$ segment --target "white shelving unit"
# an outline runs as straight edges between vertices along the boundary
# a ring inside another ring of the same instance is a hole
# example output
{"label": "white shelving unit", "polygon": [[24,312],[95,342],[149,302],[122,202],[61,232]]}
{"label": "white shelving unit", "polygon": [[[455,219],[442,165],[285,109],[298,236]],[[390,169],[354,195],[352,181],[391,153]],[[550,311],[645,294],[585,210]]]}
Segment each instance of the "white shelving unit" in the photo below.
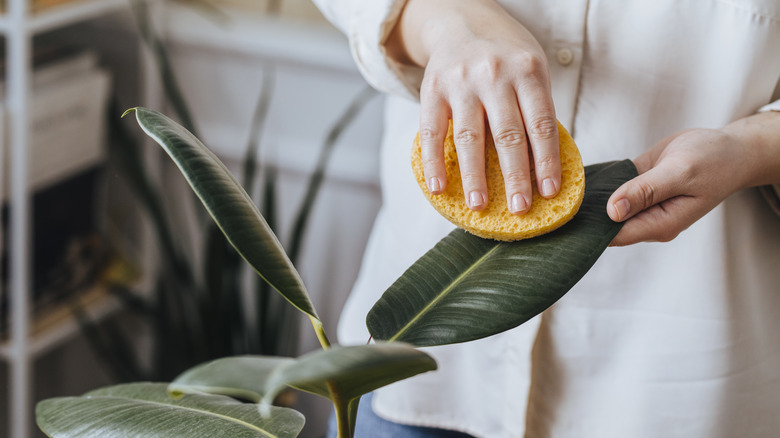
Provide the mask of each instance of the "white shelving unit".
{"label": "white shelving unit", "polygon": [[[30,160],[28,148],[30,133],[30,114],[33,37],[40,33],[65,27],[127,8],[128,0],[83,0],[56,6],[34,14],[28,12],[28,0],[7,0],[7,14],[0,16],[0,34],[6,39],[6,129],[8,134],[10,154],[10,191],[9,238],[7,242],[9,259],[10,336],[6,341],[0,342],[0,358],[9,362],[8,386],[9,392],[9,422],[7,432],[10,438],[29,438],[32,420],[33,366],[36,358],[75,334],[79,330],[74,318],[67,318],[33,332],[31,293],[31,237],[32,211],[28,172]],[[100,317],[118,309],[118,303],[105,300],[89,308],[93,316]]]}

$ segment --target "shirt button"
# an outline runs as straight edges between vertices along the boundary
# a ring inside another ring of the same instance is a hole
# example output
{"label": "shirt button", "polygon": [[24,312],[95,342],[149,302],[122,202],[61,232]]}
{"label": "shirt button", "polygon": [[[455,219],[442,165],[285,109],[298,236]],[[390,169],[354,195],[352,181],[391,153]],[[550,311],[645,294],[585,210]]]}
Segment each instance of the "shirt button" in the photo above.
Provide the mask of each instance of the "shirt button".
{"label": "shirt button", "polygon": [[562,48],[557,51],[556,56],[558,63],[564,66],[567,66],[572,63],[574,56],[573,52],[567,48]]}

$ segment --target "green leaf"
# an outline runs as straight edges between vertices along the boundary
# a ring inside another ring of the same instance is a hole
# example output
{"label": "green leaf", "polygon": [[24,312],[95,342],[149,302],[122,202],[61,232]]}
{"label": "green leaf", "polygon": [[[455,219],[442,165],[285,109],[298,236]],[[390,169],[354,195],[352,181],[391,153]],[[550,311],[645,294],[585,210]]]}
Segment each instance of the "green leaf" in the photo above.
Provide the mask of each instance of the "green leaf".
{"label": "green leaf", "polygon": [[478,238],[459,229],[452,232],[416,262],[386,291],[367,316],[367,327],[375,339],[406,342],[418,346],[434,346],[476,340],[514,328],[548,308],[565,294],[587,273],[623,225],[614,222],[605,214],[608,197],[622,184],[638,174],[631,160],[586,166],[586,190],[582,206],[574,219],[554,232],[531,239],[509,243]]}
{"label": "green leaf", "polygon": [[135,111],[139,126],[169,154],[217,224],[237,251],[255,270],[262,277],[293,305],[318,322],[318,317],[301,278],[284,251],[282,246],[248,195],[221,161],[191,133],[167,117],[155,111],[139,107],[128,111]]}
{"label": "green leaf", "polygon": [[179,399],[174,399],[168,396],[165,384],[139,383],[109,387],[91,392],[81,397],[56,398],[42,401],[36,407],[37,424],[47,435],[57,438],[128,438],[132,437],[187,438],[215,438],[296,437],[303,427],[304,417],[299,413],[291,409],[272,407],[270,417],[261,415],[256,404],[241,403],[228,397],[202,394],[187,395]]}
{"label": "green leaf", "polygon": [[288,365],[296,361],[292,358],[260,356],[236,356],[216,360],[199,365],[185,372],[179,376],[167,387],[171,393],[180,394],[199,392],[224,395],[259,402],[268,391],[266,384],[271,373],[278,367]]}
{"label": "green leaf", "polygon": [[257,356],[239,356],[215,360],[195,367],[185,372],[170,384],[169,389],[174,394],[201,392],[233,396],[255,401],[263,399],[269,404],[284,388],[292,387],[333,400],[333,389],[337,390],[336,397],[345,403],[375,389],[420,373],[436,369],[436,363],[429,355],[403,343],[382,343],[362,346],[334,346],[326,350],[321,350],[296,358]]}
{"label": "green leaf", "polygon": [[267,391],[263,399],[264,403],[270,403],[279,392],[289,386],[330,399],[335,403],[346,402],[388,384],[437,368],[436,362],[427,354],[403,343],[382,343],[378,344],[355,346],[336,346],[304,355],[293,362],[277,368],[271,373],[265,387]]}

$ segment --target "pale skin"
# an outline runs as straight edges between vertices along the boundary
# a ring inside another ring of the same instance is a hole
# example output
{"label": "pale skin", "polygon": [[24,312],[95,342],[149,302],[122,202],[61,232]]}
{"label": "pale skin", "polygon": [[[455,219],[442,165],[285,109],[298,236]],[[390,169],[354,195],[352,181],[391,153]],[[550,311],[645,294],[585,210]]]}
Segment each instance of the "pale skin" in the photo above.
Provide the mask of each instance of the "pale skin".
{"label": "pale skin", "polygon": [[623,227],[612,243],[616,247],[647,241],[669,242],[737,190],[780,182],[780,112],[766,112],[740,119],[720,129],[693,129],[672,135],[658,142],[649,150],[634,160],[640,175],[620,187],[608,200],[607,212],[614,221],[626,221]]}
{"label": "pale skin", "polygon": [[[453,136],[459,159],[466,203],[473,210],[485,209],[488,202],[484,165],[484,147],[487,124],[492,132],[505,182],[509,210],[517,214],[527,213],[532,201],[531,165],[536,169],[536,183],[541,195],[550,199],[559,192],[561,176],[557,126],[551,94],[547,61],[542,48],[530,33],[492,0],[411,0],[407,4],[387,44],[390,53],[401,61],[425,67],[425,74],[421,88],[421,113],[420,126],[421,148],[425,177],[430,193],[441,194],[447,183],[442,151],[450,117],[453,121]],[[529,149],[533,151],[533,164],[529,158]]]}
{"label": "pale skin", "polygon": [[[484,165],[484,145],[488,124],[493,136],[506,186],[508,209],[515,214],[523,214],[530,208],[532,184],[530,170],[533,165],[540,194],[547,198],[555,197],[560,187],[560,168],[557,128],[546,58],[539,44],[523,26],[511,17],[493,0],[409,0],[386,44],[389,53],[399,61],[423,67],[425,71],[420,93],[421,105],[420,132],[424,171],[429,191],[434,194],[442,193],[447,184],[442,150],[449,119],[453,119],[453,134],[460,164],[466,203],[473,210],[482,210],[488,204]],[[780,183],[780,112],[767,112],[737,120],[720,129],[693,129],[669,136],[634,160],[640,175],[619,188],[608,200],[607,213],[614,220],[626,223],[611,245],[620,246],[641,242],[671,240],[736,191],[753,186]]]}

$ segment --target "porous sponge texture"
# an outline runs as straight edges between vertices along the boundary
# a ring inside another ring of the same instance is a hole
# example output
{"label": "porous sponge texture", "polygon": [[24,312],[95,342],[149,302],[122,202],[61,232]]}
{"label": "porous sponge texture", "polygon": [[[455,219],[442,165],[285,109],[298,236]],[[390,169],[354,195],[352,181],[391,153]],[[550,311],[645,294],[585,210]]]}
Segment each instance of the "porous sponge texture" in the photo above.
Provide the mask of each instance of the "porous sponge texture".
{"label": "porous sponge texture", "polygon": [[531,210],[522,215],[514,215],[508,210],[504,183],[495,146],[491,136],[486,135],[486,174],[489,204],[482,211],[473,211],[466,205],[451,123],[444,145],[444,155],[447,172],[447,184],[444,193],[433,196],[428,190],[424,177],[419,134],[415,140],[412,155],[412,166],[418,183],[428,200],[439,213],[455,225],[477,236],[502,241],[513,241],[534,237],[553,231],[572,219],[577,212],[583,200],[585,183],[584,168],[578,148],[566,129],[558,122],[559,139],[562,173],[561,188],[558,195],[551,199],[542,198],[537,189],[535,176],[532,169],[533,195]]}

